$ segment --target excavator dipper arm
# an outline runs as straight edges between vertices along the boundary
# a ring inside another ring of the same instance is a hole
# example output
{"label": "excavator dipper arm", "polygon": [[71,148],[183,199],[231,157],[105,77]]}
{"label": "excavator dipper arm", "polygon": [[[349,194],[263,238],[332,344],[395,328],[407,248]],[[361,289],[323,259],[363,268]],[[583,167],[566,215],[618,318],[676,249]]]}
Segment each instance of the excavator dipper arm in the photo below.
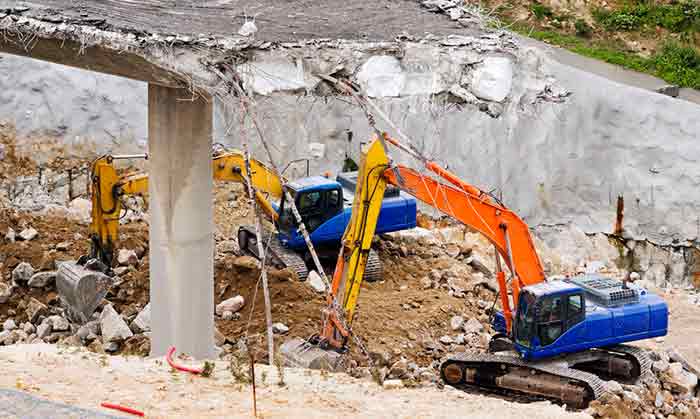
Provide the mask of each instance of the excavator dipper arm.
{"label": "excavator dipper arm", "polygon": [[336,349],[344,349],[349,333],[347,328],[352,321],[376,227],[387,182],[383,177],[383,173],[390,165],[382,141],[373,141],[362,153],[354,198],[351,218],[343,236],[341,252],[338,258],[328,298],[328,305],[324,312],[324,324],[321,337],[324,343]]}

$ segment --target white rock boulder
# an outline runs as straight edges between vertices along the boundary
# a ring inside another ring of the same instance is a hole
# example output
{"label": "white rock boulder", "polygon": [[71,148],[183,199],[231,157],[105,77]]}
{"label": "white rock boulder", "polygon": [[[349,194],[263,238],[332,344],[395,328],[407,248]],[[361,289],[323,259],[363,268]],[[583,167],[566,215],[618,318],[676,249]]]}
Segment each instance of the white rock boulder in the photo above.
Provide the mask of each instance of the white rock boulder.
{"label": "white rock boulder", "polygon": [[245,304],[245,300],[243,296],[239,295],[236,296],[223,301],[216,305],[215,312],[218,316],[222,316],[224,312],[228,311],[232,313],[238,312]]}
{"label": "white rock boulder", "polygon": [[100,317],[100,326],[102,333],[104,343],[120,342],[134,335],[124,320],[116,311],[111,304],[106,306],[105,306]]}

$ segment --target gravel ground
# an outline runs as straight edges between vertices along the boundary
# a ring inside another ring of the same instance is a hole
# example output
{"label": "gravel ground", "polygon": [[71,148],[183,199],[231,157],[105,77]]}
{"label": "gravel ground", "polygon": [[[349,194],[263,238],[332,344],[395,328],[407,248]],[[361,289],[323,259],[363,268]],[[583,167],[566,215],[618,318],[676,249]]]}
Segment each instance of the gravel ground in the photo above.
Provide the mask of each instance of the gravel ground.
{"label": "gravel ground", "polygon": [[[252,402],[250,387],[234,380],[224,361],[217,362],[212,378],[204,378],[171,371],[162,359],[107,357],[76,349],[62,349],[54,345],[14,345],[0,348],[0,388],[16,388],[40,397],[85,408],[96,409],[102,401],[124,404],[144,411],[149,418],[168,417],[252,417]],[[427,388],[386,390],[369,381],[354,379],[344,374],[322,374],[316,371],[284,369],[285,386],[280,386],[276,369],[256,364],[257,401],[258,416],[268,418],[305,418],[352,417],[361,416],[367,418],[446,418],[519,419],[526,417],[543,419],[552,418],[589,418],[588,414],[568,412],[561,407],[547,402],[521,404],[450,389]]]}

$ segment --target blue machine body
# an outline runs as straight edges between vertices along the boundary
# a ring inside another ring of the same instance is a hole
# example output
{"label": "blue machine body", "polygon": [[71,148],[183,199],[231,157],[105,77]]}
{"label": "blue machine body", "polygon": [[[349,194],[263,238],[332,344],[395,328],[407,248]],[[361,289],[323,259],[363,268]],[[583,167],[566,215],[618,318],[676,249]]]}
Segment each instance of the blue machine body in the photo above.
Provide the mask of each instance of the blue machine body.
{"label": "blue machine body", "polygon": [[[568,279],[548,281],[524,287],[521,291],[517,312],[514,317],[511,335],[515,348],[524,359],[535,360],[597,348],[666,335],[668,324],[668,306],[659,296],[633,284],[625,285],[620,281],[596,275],[582,275]],[[495,330],[501,333],[507,333],[503,312],[497,312],[492,322]]]}
{"label": "blue machine body", "polygon": [[[294,198],[296,205],[309,232],[312,243],[321,246],[325,245],[338,246],[350,220],[357,176],[357,172],[347,172],[338,176],[335,180],[319,176],[302,178],[288,183],[289,192]],[[415,198],[391,186],[385,192],[375,234],[399,231],[416,227],[417,206]],[[283,245],[294,250],[306,250],[304,238],[293,221],[289,206],[283,202],[272,205],[280,215],[279,232],[278,238]]]}

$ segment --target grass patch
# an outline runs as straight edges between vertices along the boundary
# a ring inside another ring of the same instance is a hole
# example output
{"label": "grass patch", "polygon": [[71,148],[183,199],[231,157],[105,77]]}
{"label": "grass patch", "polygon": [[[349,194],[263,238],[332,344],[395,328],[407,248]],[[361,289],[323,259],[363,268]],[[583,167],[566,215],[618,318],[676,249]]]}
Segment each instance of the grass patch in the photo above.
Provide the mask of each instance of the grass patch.
{"label": "grass patch", "polygon": [[546,18],[550,18],[554,16],[552,9],[545,5],[536,2],[531,5],[531,10],[535,17],[539,20]]}
{"label": "grass patch", "polygon": [[700,4],[695,0],[678,0],[667,4],[658,4],[648,1],[643,1],[629,4],[617,10],[596,9],[592,13],[597,22],[606,29],[610,31],[627,31],[649,29],[659,26],[676,33],[687,32],[700,32]]}
{"label": "grass patch", "polygon": [[684,87],[691,87],[696,89],[700,89],[700,54],[694,48],[676,43],[667,43],[662,48],[651,60],[657,76],[674,84]]}
{"label": "grass patch", "polygon": [[600,60],[629,69],[650,74],[682,87],[689,87],[700,89],[700,54],[693,47],[674,42],[666,43],[652,58],[646,58],[639,55],[621,50],[612,46],[603,44],[599,41],[592,41],[571,35],[562,34],[554,31],[532,30],[523,25],[515,24],[512,29],[526,36],[545,42],[562,47],[581,55]]}

